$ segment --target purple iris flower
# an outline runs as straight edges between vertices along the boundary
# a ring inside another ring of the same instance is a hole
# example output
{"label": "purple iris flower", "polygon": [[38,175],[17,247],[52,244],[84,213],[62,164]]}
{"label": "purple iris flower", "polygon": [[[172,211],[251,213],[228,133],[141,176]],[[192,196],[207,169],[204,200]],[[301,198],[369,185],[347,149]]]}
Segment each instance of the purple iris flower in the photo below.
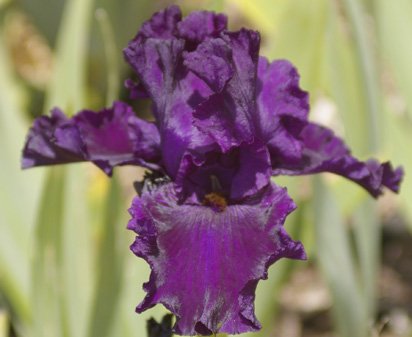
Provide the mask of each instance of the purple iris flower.
{"label": "purple iris flower", "polygon": [[68,119],[59,109],[54,109],[51,116],[37,118],[29,133],[23,153],[23,168],[90,160],[110,176],[114,167],[120,165],[139,165],[151,170],[142,184],[140,195],[135,198],[129,211],[132,217],[127,227],[138,235],[130,249],[148,262],[152,270],[149,281],[143,287],[148,294],[136,309],[138,313],[160,303],[177,316],[174,332],[183,335],[207,335],[217,332],[234,334],[261,329],[254,313],[255,290],[259,280],[267,278],[268,267],[280,258],[306,259],[302,244],[291,239],[283,227],[286,216],[297,207],[284,189],[271,182],[271,176],[332,172],[358,183],[374,197],[380,196],[384,186],[397,193],[403,175],[402,168],[393,169],[389,163],[381,164],[374,160],[362,162],[353,157],[344,143],[331,130],[308,121],[308,94],[299,87],[299,76],[292,64],[284,60],[270,62],[259,55],[260,37],[258,32],[245,29],[235,32],[227,31],[227,16],[210,12],[194,12],[183,19],[179,7],[173,6],[155,14],[143,26],[124,51],[125,58],[137,75],[138,81],[126,80],[132,99],[151,98],[155,123],[139,119],[128,104],[115,102],[112,107],[99,112],[83,111]]}

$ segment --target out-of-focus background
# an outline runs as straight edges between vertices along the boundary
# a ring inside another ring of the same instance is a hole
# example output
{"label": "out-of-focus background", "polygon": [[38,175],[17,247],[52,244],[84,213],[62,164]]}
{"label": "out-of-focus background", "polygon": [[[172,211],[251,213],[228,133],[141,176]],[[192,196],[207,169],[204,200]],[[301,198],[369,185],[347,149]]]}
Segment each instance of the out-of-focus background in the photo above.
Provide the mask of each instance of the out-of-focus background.
{"label": "out-of-focus background", "polygon": [[[314,179],[309,177],[275,179],[278,184],[286,186],[300,208],[287,220],[286,227],[295,239],[302,240],[309,254],[308,262],[280,261],[270,268],[269,280],[259,283],[255,308],[264,328],[261,332],[244,336],[267,337],[331,336],[350,337],[377,336],[412,336],[412,82],[412,0],[225,0],[203,1],[101,0],[0,0],[0,337],[146,337],[145,324],[149,317],[161,318],[165,310],[159,306],[141,315],[134,314],[134,306],[145,296],[140,286],[148,279],[149,271],[145,262],[134,257],[128,248],[134,236],[125,229],[128,218],[127,209],[134,194],[132,182],[142,176],[142,171],[135,168],[118,168],[112,181],[91,165],[85,164],[21,171],[19,161],[25,135],[34,117],[48,112],[51,107],[58,106],[71,114],[83,108],[99,109],[117,99],[128,99],[122,83],[131,73],[122,58],[121,50],[153,12],[173,3],[179,4],[185,13],[192,10],[205,9],[226,12],[232,29],[244,26],[258,30],[262,33],[262,53],[270,59],[287,58],[296,65],[301,75],[301,86],[311,93],[311,118],[332,128],[345,139],[356,155],[364,159],[371,156],[403,165],[406,175],[400,195],[387,193],[378,201],[373,200],[360,188],[341,178],[325,174]],[[147,115],[148,105],[137,105],[139,115]]]}

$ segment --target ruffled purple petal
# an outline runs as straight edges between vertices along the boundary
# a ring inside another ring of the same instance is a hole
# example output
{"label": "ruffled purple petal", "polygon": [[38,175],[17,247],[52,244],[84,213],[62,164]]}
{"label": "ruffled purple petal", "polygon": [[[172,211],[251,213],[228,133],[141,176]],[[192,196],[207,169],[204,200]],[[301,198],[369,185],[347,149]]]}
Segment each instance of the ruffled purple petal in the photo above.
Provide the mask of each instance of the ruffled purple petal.
{"label": "ruffled purple petal", "polygon": [[184,41],[175,39],[171,40],[149,39],[143,43],[134,41],[130,42],[128,46],[124,51],[126,59],[136,72],[142,84],[143,84],[150,96],[154,101],[156,109],[156,118],[159,124],[162,125],[166,112],[167,104],[170,95],[173,95],[173,90],[176,84],[175,80],[180,74],[178,65],[180,57],[184,49]]}
{"label": "ruffled purple petal", "polygon": [[184,50],[184,40],[173,39],[167,40],[149,39],[143,43],[130,43],[124,52],[126,58],[133,67],[153,101],[156,120],[161,134],[162,156],[168,175],[173,178],[176,176],[183,155],[189,147],[208,147],[212,141],[205,135],[200,133],[193,125],[192,108],[207,98],[212,92],[206,84],[194,74],[186,70],[183,65],[182,54]]}
{"label": "ruffled purple petal", "polygon": [[59,109],[53,109],[51,117],[43,116],[36,119],[28,135],[23,153],[22,165],[24,169],[35,166],[48,165],[85,161],[91,161],[101,168],[104,172],[110,175],[114,166],[130,164],[135,165],[140,165],[154,169],[160,169],[160,163],[159,134],[155,125],[140,119],[135,116],[130,106],[120,102],[115,102],[112,108],[96,112],[86,110],[82,111],[69,120]]}
{"label": "ruffled purple petal", "polygon": [[297,139],[303,128],[307,124],[307,120],[309,109],[309,100],[307,92],[300,89],[299,84],[299,75],[297,71],[290,62],[284,60],[280,60],[270,63],[264,58],[260,56],[258,67],[257,105],[258,111],[255,121],[258,127],[259,138],[266,143],[273,158],[278,161],[299,162],[302,155],[302,147],[301,142]]}
{"label": "ruffled purple petal", "polygon": [[[244,30],[234,33],[225,32],[227,21],[225,16],[209,12],[195,12],[181,21],[175,10],[167,9],[154,16],[124,51],[125,58],[137,73],[141,84],[153,101],[155,118],[161,134],[162,155],[167,174],[174,180],[178,174],[183,156],[188,150],[204,152],[214,147],[212,143],[217,142],[225,152],[243,142],[251,143],[253,139],[253,125],[250,121],[255,106],[254,97],[258,53],[260,40],[257,32]],[[134,97],[139,96],[140,91],[128,81]]]}
{"label": "ruffled purple petal", "polygon": [[214,92],[221,92],[228,82],[234,75],[234,71],[232,64],[232,50],[226,41],[221,38],[217,38],[215,39],[208,39],[199,45],[195,51],[188,53],[184,55],[185,60],[184,63],[191,71],[193,71],[209,85]]}
{"label": "ruffled purple petal", "polygon": [[84,160],[85,150],[80,136],[78,132],[77,128],[73,127],[73,123],[66,117],[60,109],[56,108],[51,111],[51,116],[42,116],[35,119],[27,137],[23,151],[22,168],[28,168],[38,166],[59,164],[71,162],[78,162]]}
{"label": "ruffled purple petal", "polygon": [[295,67],[288,60],[277,60],[269,63],[265,57],[260,57],[258,65],[258,79],[257,98],[259,126],[263,137],[266,139],[270,137],[274,130],[273,124],[267,122],[269,121],[276,120],[282,117],[292,117],[299,121],[303,121],[307,120],[309,109],[309,98],[308,93],[302,90],[299,86],[299,75]]}
{"label": "ruffled purple petal", "polygon": [[270,153],[274,175],[297,175],[324,172],[331,172],[345,177],[361,185],[375,197],[382,193],[382,187],[385,186],[394,191],[398,190],[403,173],[401,168],[393,170],[389,163],[381,164],[374,160],[362,162],[353,157],[345,144],[328,129],[309,122],[308,117],[309,106],[308,99],[308,94],[299,88],[299,76],[296,69],[288,61],[280,60],[270,63],[263,57],[259,58],[258,77],[257,100],[258,111],[257,115],[258,136],[267,146]]}
{"label": "ruffled purple petal", "polygon": [[281,257],[304,259],[305,254],[301,243],[293,241],[282,227],[286,216],[296,207],[285,190],[271,184],[260,193],[242,204],[230,205],[220,213],[207,206],[179,204],[172,183],[160,187],[155,191],[143,193],[141,198],[135,198],[129,211],[132,216],[128,228],[139,234],[131,248],[136,255],[143,258],[150,264],[152,271],[149,282],[145,284],[146,297],[136,310],[140,313],[160,302],[177,316],[175,331],[182,335],[202,334],[207,335],[218,332],[233,334],[259,330],[260,325],[254,314],[254,301],[256,285],[260,279],[267,279],[267,268]]}
{"label": "ruffled purple petal", "polygon": [[194,72],[208,84],[215,94],[195,109],[194,114],[196,127],[209,136],[220,145],[222,151],[226,152],[244,142],[253,142],[255,129],[253,121],[255,110],[255,91],[258,56],[260,41],[259,33],[244,29],[239,31],[221,34],[221,38],[204,40],[195,51],[185,54],[185,66]]}
{"label": "ruffled purple petal", "polygon": [[[176,6],[170,6],[164,10],[154,14],[151,19],[144,23],[135,38],[132,40],[124,51],[125,58],[134,69],[143,81],[138,87],[131,79],[127,81],[126,86],[131,92],[131,98],[137,98],[146,93],[150,92],[159,112],[160,116],[155,116],[162,121],[162,109],[166,106],[160,102],[165,98],[164,93],[171,94],[173,89],[168,85],[161,87],[158,82],[154,88],[153,85],[157,79],[162,78],[166,84],[171,84],[165,80],[168,79],[179,82],[184,76],[182,67],[178,66],[180,54],[182,50],[193,50],[204,39],[208,37],[217,37],[227,26],[227,19],[225,15],[204,11],[193,12],[182,20],[181,10]],[[180,50],[174,50],[165,57],[157,57],[166,53],[162,50],[155,50],[159,46],[168,39],[168,44],[179,45]],[[197,96],[197,88],[193,87],[190,95],[186,96]],[[172,65],[176,65],[176,67],[166,67],[168,56],[171,60]],[[176,68],[180,68],[179,73],[175,72]],[[147,57],[142,59],[142,54]],[[155,58],[151,58],[154,54]]]}
{"label": "ruffled purple petal", "polygon": [[178,36],[192,43],[198,43],[202,42],[205,38],[210,37],[218,37],[221,32],[227,28],[227,17],[222,14],[217,14],[212,12],[202,11],[196,11],[191,13],[180,22],[177,25]]}
{"label": "ruffled purple petal", "polygon": [[133,40],[140,43],[149,38],[162,39],[166,39],[181,38],[185,40],[190,44],[199,43],[208,37],[216,37],[227,28],[227,17],[222,14],[217,14],[213,12],[203,11],[196,11],[191,13],[182,20],[182,15],[179,6],[169,6],[169,7],[154,14],[149,20],[144,23],[136,36]]}
{"label": "ruffled purple petal", "polygon": [[156,166],[160,161],[159,145],[160,139],[159,134],[155,125],[138,118],[134,114],[133,109],[124,103],[116,102],[112,109],[106,109],[97,113],[92,111],[83,111],[74,117],[74,122],[79,130],[87,150],[87,160],[92,161],[101,168],[108,174],[110,174],[114,166],[130,164],[149,166],[151,162]]}
{"label": "ruffled purple petal", "polygon": [[134,40],[140,42],[144,40],[149,38],[164,39],[168,39],[174,37],[177,29],[177,23],[182,20],[182,15],[179,6],[171,6],[161,11],[157,12],[147,21],[143,24],[139,31]]}
{"label": "ruffled purple petal", "polygon": [[284,161],[280,161],[272,162],[274,175],[298,175],[325,172],[329,172],[337,174],[349,179],[357,183],[366,189],[372,196],[377,197],[381,194],[384,186],[397,193],[403,176],[403,170],[400,166],[394,170],[389,162],[381,164],[377,161],[372,159],[365,162],[362,162],[353,157],[343,141],[335,135],[331,130],[313,123],[308,123],[301,133],[299,138],[302,144],[302,157],[299,163]]}

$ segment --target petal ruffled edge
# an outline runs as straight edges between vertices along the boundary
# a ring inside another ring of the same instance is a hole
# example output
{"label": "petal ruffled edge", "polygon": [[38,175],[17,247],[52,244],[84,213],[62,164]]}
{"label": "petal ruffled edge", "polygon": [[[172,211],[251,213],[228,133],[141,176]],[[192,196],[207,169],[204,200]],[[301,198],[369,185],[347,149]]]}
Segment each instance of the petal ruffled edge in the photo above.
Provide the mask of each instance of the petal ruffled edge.
{"label": "petal ruffled edge", "polygon": [[123,165],[138,165],[157,170],[161,169],[159,144],[160,140],[158,130],[154,124],[140,119],[136,117],[131,107],[121,102],[115,102],[112,108],[102,110],[98,112],[83,110],[71,118],[66,117],[59,109],[53,109],[51,116],[41,116],[34,121],[27,137],[23,151],[22,168],[28,168],[36,166],[51,165],[84,161],[91,161],[103,170],[106,174],[111,175],[114,166]]}
{"label": "petal ruffled edge", "polygon": [[381,163],[374,159],[363,162],[353,157],[343,141],[338,137],[328,128],[312,123],[308,123],[301,132],[299,139],[302,145],[302,155],[301,159],[298,163],[285,161],[273,163],[273,175],[301,175],[325,172],[331,172],[342,176],[358,184],[364,188],[375,198],[383,193],[383,187],[386,187],[395,192],[398,192],[404,173],[402,167],[393,168],[389,162]]}
{"label": "petal ruffled edge", "polygon": [[22,160],[21,165],[23,169],[39,166],[59,164],[71,162],[76,162],[83,161],[85,156],[85,150],[80,136],[77,129],[73,126],[71,121],[64,114],[59,108],[53,108],[50,116],[41,116],[35,119],[31,128],[26,138],[25,144],[22,155]]}
{"label": "petal ruffled edge", "polygon": [[177,24],[177,28],[178,36],[192,43],[199,43],[206,38],[211,37],[218,37],[220,33],[227,29],[227,16],[223,14],[218,14],[213,12],[205,11],[193,11],[180,22]]}
{"label": "petal ruffled edge", "polygon": [[[258,330],[260,325],[254,314],[255,287],[260,279],[267,279],[267,268],[281,257],[306,259],[302,243],[293,241],[282,227],[286,217],[295,207],[293,201],[288,197],[285,189],[271,185],[242,205],[229,206],[227,210],[217,215],[208,206],[180,205],[172,183],[161,187],[157,190],[135,198],[129,211],[132,217],[127,228],[139,234],[131,248],[134,253],[148,262],[152,270],[149,281],[143,285],[147,295],[135,310],[140,313],[150,308],[158,303],[162,304],[178,317],[174,328],[177,334],[191,335],[198,334],[208,335],[214,332],[223,332],[234,334]],[[192,274],[184,275],[180,272],[183,268]],[[190,267],[191,259],[195,261],[196,267]],[[208,257],[205,261],[202,257],[205,253]],[[211,221],[217,226],[210,226]],[[208,267],[203,271],[203,265]],[[212,289],[216,289],[217,296]],[[243,223],[238,224],[236,219]]]}
{"label": "petal ruffled edge", "polygon": [[308,93],[301,89],[299,85],[300,77],[296,68],[288,60],[276,60],[270,63],[265,57],[260,57],[258,65],[257,106],[257,112],[255,120],[258,132],[258,136],[262,141],[266,143],[273,158],[280,162],[284,161],[289,162],[299,162],[302,155],[302,146],[298,137],[303,128],[307,123],[307,119],[309,111],[309,97]]}
{"label": "petal ruffled edge", "polygon": [[154,13],[150,19],[143,23],[143,24],[133,41],[137,42],[141,42],[148,38],[165,39],[173,38],[177,30],[177,23],[182,20],[182,14],[180,8],[173,5],[168,7],[161,11]]}

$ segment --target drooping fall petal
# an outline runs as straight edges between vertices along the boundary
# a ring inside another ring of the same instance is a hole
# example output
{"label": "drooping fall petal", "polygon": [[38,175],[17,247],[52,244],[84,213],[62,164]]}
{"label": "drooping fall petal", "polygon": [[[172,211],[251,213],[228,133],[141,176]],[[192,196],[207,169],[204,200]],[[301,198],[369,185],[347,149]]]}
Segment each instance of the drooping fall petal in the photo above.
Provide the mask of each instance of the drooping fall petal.
{"label": "drooping fall petal", "polygon": [[187,335],[202,334],[207,335],[217,331],[232,334],[258,330],[260,326],[254,314],[254,293],[258,280],[267,278],[267,268],[281,257],[304,259],[305,255],[301,244],[290,239],[282,226],[286,217],[295,207],[285,190],[274,185],[270,185],[262,191],[241,204],[229,205],[223,210],[217,211],[211,207],[200,205],[179,205],[172,182],[152,191],[143,192],[142,198],[136,197],[129,211],[132,216],[128,228],[139,234],[131,248],[134,253],[143,258],[150,264],[152,271],[149,282],[145,284],[146,298],[136,309],[139,313],[161,302],[178,317],[174,330],[179,334]]}

